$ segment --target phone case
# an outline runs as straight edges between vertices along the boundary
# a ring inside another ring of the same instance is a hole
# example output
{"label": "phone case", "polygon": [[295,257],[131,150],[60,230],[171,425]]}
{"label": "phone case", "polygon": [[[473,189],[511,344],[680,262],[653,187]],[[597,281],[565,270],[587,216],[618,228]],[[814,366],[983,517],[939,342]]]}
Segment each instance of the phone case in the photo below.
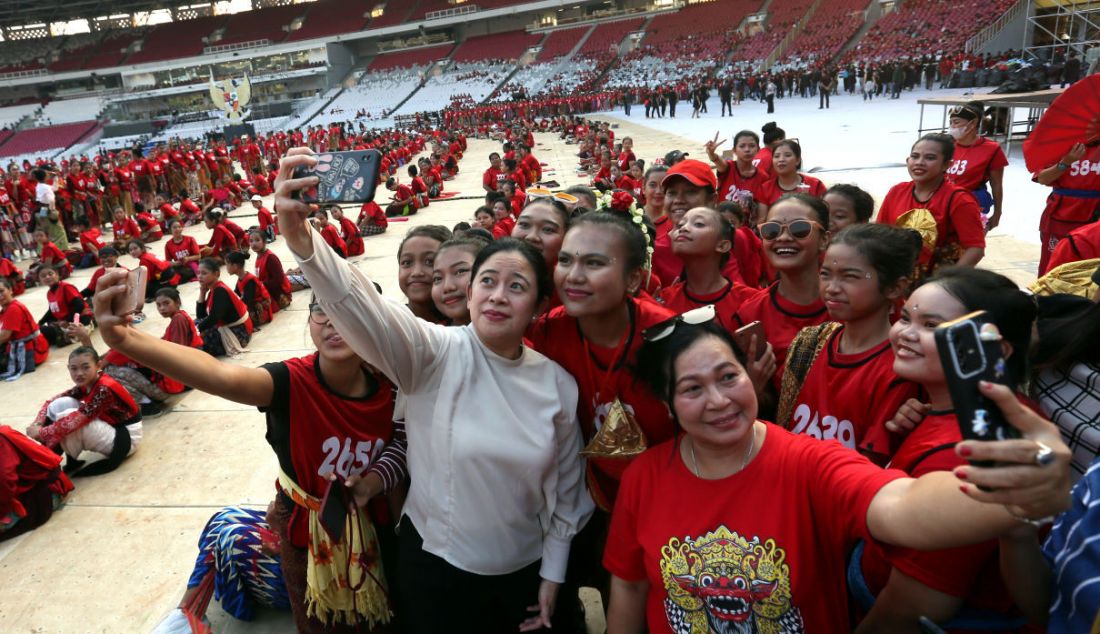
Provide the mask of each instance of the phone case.
{"label": "phone case", "polygon": [[317,155],[317,164],[312,170],[303,167],[295,168],[294,177],[299,178],[316,175],[319,179],[318,186],[300,191],[299,198],[306,203],[363,203],[373,199],[378,180],[381,157],[380,151],[372,150],[324,153]]}
{"label": "phone case", "polygon": [[934,333],[937,349],[951,395],[962,436],[967,439],[988,441],[1019,437],[1017,430],[1009,424],[995,404],[980,393],[978,385],[982,380],[1015,387],[1013,379],[1008,375],[1002,351],[1002,338],[996,326],[990,322],[985,311],[978,311],[940,325]]}
{"label": "phone case", "polygon": [[734,336],[735,342],[747,356],[752,337],[755,334],[757,338],[757,347],[754,361],[759,360],[766,352],[767,342],[762,322],[758,321],[754,321],[736,330]]}
{"label": "phone case", "polygon": [[320,524],[334,542],[341,539],[345,527],[348,510],[346,488],[342,480],[338,478],[330,482],[323,498],[319,518]]}
{"label": "phone case", "polygon": [[144,304],[145,291],[148,279],[148,270],[143,266],[139,266],[128,272],[126,283],[127,289],[125,293],[115,297],[111,310],[117,315],[126,315],[141,311]]}

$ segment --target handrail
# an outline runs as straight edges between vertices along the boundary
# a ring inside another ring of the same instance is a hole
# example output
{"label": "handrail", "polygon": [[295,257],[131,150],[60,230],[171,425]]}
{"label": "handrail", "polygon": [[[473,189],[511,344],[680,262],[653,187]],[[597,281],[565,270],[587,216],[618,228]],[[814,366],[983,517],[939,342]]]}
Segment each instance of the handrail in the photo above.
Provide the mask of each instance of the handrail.
{"label": "handrail", "polygon": [[1027,0],[1020,0],[1012,7],[1011,7],[995,20],[976,34],[967,40],[964,46],[964,51],[970,55],[985,45],[1004,29],[1007,24],[1017,17],[1021,10],[1026,10],[1027,4]]}
{"label": "handrail", "polygon": [[272,41],[266,37],[261,39],[253,40],[243,42],[206,46],[203,50],[204,54],[209,54],[257,48],[271,45]]}
{"label": "handrail", "polygon": [[446,9],[427,12],[424,16],[424,20],[433,20],[476,12],[481,9],[476,5],[466,4]]}

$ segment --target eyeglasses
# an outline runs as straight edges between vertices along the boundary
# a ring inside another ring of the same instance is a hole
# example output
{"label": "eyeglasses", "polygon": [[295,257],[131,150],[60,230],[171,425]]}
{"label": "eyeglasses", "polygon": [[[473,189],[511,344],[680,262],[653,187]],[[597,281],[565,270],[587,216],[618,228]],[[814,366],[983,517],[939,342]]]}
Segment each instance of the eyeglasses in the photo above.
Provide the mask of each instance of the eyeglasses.
{"label": "eyeglasses", "polygon": [[714,305],[707,305],[689,311],[645,329],[642,333],[643,338],[649,342],[658,341],[672,334],[677,326],[681,323],[692,325],[698,325],[709,322],[715,318],[716,313]]}
{"label": "eyeglasses", "polygon": [[820,226],[818,222],[800,219],[787,223],[781,223],[777,221],[771,221],[759,224],[757,228],[762,239],[771,241],[779,238],[785,229],[789,232],[792,238],[797,239],[803,239],[809,236],[812,232],[815,226]]}
{"label": "eyeglasses", "polygon": [[327,316],[323,308],[318,304],[311,304],[309,307],[309,319],[314,325],[323,326],[330,324],[330,320]]}

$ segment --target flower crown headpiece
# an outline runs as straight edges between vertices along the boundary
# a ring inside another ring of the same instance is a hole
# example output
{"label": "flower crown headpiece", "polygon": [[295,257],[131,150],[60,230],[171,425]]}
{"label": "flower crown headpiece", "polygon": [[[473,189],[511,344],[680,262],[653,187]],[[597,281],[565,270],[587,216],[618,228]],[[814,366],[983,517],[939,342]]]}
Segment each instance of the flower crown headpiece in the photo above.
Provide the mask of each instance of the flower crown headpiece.
{"label": "flower crown headpiece", "polygon": [[646,257],[645,268],[650,271],[652,267],[652,257],[654,250],[651,237],[644,224],[644,210],[638,207],[637,202],[633,195],[628,192],[620,190],[613,191],[609,190],[596,198],[596,209],[616,214],[626,214],[646,239]]}

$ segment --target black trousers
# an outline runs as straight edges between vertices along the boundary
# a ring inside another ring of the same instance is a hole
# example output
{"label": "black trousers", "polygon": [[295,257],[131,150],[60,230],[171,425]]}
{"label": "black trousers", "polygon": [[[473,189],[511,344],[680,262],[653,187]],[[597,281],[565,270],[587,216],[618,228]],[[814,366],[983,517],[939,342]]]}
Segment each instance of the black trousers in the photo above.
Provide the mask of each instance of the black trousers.
{"label": "black trousers", "polygon": [[461,570],[443,559],[424,550],[422,538],[409,518],[404,517],[400,526],[398,604],[405,630],[410,634],[462,633],[479,634],[514,634],[522,622],[531,615],[526,608],[538,602],[540,561],[514,572],[502,575],[481,575]]}

